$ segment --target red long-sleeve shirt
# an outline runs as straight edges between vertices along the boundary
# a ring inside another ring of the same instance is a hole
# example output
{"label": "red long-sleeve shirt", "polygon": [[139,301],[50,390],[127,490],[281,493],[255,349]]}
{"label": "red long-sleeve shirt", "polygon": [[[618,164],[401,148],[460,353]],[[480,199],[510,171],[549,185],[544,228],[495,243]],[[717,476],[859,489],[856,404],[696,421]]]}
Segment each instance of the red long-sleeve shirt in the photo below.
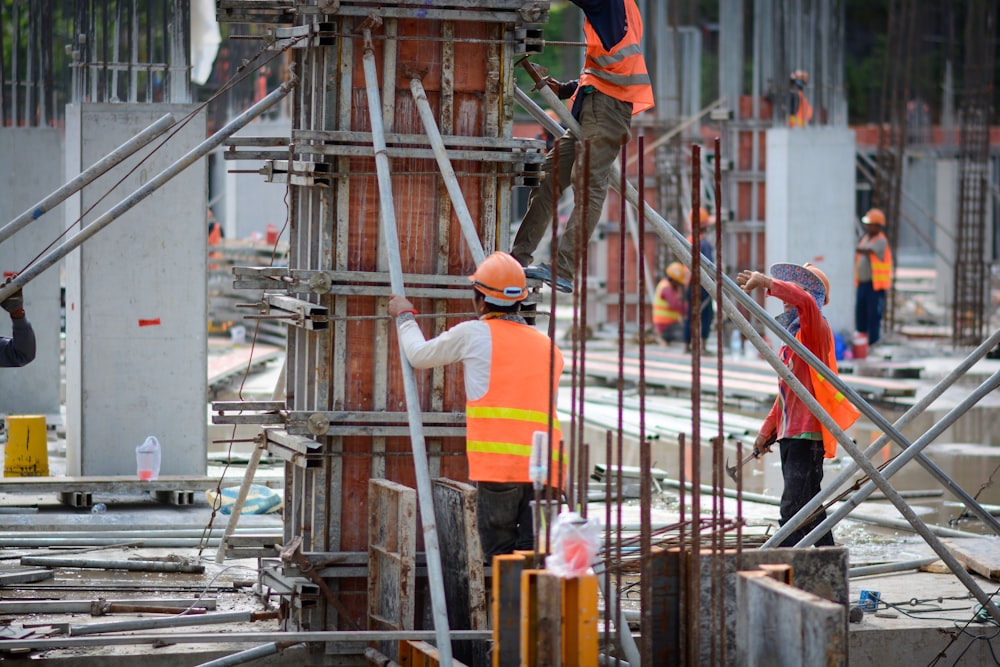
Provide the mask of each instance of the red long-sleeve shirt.
{"label": "red long-sleeve shirt", "polygon": [[[772,278],[767,293],[798,309],[800,328],[797,336],[804,346],[821,360],[827,360],[832,344],[832,332],[813,297],[796,284]],[[761,428],[761,433],[766,435],[777,434],[777,439],[791,438],[822,439],[820,423],[804,404],[798,396],[793,393],[784,380],[779,379],[779,393]],[[814,394],[808,365],[785,344],[779,351],[779,357],[807,390]]]}

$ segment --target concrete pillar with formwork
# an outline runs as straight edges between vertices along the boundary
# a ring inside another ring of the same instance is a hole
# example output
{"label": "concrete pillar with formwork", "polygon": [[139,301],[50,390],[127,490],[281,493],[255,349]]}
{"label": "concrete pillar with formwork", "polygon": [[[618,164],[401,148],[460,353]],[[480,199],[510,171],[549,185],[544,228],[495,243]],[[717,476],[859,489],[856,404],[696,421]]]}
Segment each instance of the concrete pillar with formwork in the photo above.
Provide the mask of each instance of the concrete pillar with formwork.
{"label": "concrete pillar with formwork", "polygon": [[[60,423],[61,382],[60,359],[61,300],[59,271],[50,269],[37,277],[23,292],[25,310],[36,336],[36,357],[27,367],[5,369],[0,387],[0,414],[44,414],[51,426]],[[63,184],[63,143],[58,129],[41,127],[0,127],[0,154],[8,158],[0,162],[0,228],[21,215]],[[23,270],[64,231],[63,208],[60,204],[31,222],[0,244],[0,284],[9,275]],[[3,312],[0,321],[0,335],[10,336],[10,318]]]}
{"label": "concrete pillar with formwork", "polygon": [[[163,445],[161,475],[205,475],[206,465],[206,432],[204,398],[206,394],[206,182],[204,162],[199,160],[66,257],[67,474],[74,475],[136,475],[135,448],[154,434]],[[81,215],[84,225],[96,219],[205,139],[205,119],[200,113],[161,146],[153,142],[68,199],[65,205],[66,224],[75,228]],[[193,110],[191,105],[133,104],[69,104],[66,115],[66,177],[71,178],[169,111],[180,118]]]}
{"label": "concrete pillar with formwork", "polygon": [[797,667],[801,665],[824,665],[831,667],[848,664],[847,651],[846,607],[772,578],[765,570],[739,572],[736,581],[736,596],[741,612],[738,619],[737,648],[732,664],[754,667],[758,665]]}
{"label": "concrete pillar with formwork", "polygon": [[[774,128],[767,131],[766,206],[766,264],[785,262],[800,264],[810,261],[824,271],[831,282],[831,300],[822,310],[835,334],[850,334],[854,329],[853,260],[857,226],[855,211],[855,140],[852,130],[836,127]],[[775,299],[768,299],[765,306],[772,314],[781,313],[782,305]]]}
{"label": "concrete pillar with formwork", "polygon": [[[540,24],[548,20],[548,1],[485,0],[440,6],[401,0],[382,1],[378,8],[353,2],[329,3],[298,14],[285,13],[285,3],[232,3],[221,0],[218,15],[222,22],[267,24],[275,49],[287,48],[301,83],[293,97],[291,137],[241,139],[226,156],[238,159],[242,151],[263,162],[261,177],[287,196],[290,208],[288,267],[239,272],[239,283],[249,289],[260,288],[325,309],[323,324],[288,320],[286,403],[289,419],[282,429],[268,429],[268,448],[274,453],[290,437],[307,437],[316,444],[286,463],[285,539],[302,536],[305,550],[317,553],[369,551],[369,526],[364,512],[372,478],[416,487],[412,441],[394,324],[385,314],[390,288],[387,242],[380,224],[380,196],[363,61],[365,42],[358,29],[368,19],[378,80],[406,296],[416,303],[424,333],[429,337],[470,316],[470,275],[476,266],[444,184],[411,88],[412,77],[420,79],[484,252],[509,249],[512,186],[530,183],[543,159],[544,142],[513,137],[515,58],[539,48]],[[465,395],[460,365],[416,373],[431,476],[468,481],[464,435]],[[337,629],[365,619],[367,586],[361,576],[329,582],[353,620],[322,603],[291,622],[315,629]],[[328,644],[331,655],[352,649]]]}

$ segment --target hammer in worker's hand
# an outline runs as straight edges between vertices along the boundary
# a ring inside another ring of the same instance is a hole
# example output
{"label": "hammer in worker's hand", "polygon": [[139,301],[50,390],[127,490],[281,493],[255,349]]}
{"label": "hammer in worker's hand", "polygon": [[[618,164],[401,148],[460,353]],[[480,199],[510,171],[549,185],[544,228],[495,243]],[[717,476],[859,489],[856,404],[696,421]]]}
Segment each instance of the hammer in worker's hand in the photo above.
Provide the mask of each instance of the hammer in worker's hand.
{"label": "hammer in worker's hand", "polygon": [[762,449],[754,447],[753,451],[740,461],[738,465],[729,466],[727,457],[726,471],[733,481],[739,483],[739,474],[743,466],[752,459],[758,458],[765,453],[765,448],[770,447],[776,440],[776,434],[773,434],[764,444]]}

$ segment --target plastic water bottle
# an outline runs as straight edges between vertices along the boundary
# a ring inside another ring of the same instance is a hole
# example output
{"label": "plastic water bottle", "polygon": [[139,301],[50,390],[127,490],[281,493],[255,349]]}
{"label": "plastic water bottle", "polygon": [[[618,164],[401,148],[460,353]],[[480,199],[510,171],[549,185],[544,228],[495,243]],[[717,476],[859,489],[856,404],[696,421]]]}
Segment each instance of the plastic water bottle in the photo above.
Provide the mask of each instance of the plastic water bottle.
{"label": "plastic water bottle", "polygon": [[102,503],[97,503],[92,506],[91,511],[92,514],[98,514],[103,513],[107,510],[106,504]]}
{"label": "plastic water bottle", "polygon": [[742,350],[741,332],[737,329],[731,332],[730,349],[734,357],[738,357],[741,356]]}
{"label": "plastic water bottle", "polygon": [[547,457],[548,455],[548,433],[543,431],[534,431],[532,439],[532,445],[529,462],[529,477],[535,489],[542,489],[548,475]]}

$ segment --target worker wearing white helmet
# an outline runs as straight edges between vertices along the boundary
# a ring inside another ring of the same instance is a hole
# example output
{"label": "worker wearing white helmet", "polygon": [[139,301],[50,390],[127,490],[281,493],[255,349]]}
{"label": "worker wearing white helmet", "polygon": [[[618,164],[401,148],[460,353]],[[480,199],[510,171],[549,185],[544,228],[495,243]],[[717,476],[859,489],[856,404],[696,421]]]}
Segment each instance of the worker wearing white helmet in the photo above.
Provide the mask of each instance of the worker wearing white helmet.
{"label": "worker wearing white helmet", "polygon": [[527,296],[526,279],[520,263],[507,253],[497,252],[486,258],[469,278],[473,287],[473,306],[478,318],[460,323],[432,339],[426,340],[415,318],[416,311],[412,303],[400,295],[392,295],[387,312],[396,319],[399,342],[411,365],[421,370],[459,362],[463,364],[466,398],[467,455],[470,480],[476,483],[479,532],[484,559],[490,563],[494,555],[533,549],[533,522],[529,502],[534,496],[529,464],[533,435],[535,431],[552,432],[552,460],[547,478],[550,486],[565,484],[566,472],[552,387],[557,387],[564,361],[560,350],[548,336],[527,324],[520,313],[521,301]]}

